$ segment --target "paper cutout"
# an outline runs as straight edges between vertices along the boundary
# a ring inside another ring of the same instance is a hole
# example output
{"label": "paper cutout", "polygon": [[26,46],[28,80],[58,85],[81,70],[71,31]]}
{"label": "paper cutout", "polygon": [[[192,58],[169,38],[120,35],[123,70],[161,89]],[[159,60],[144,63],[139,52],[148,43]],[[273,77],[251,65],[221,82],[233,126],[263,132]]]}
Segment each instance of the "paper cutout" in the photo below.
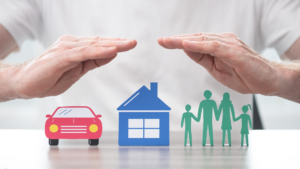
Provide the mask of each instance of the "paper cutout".
{"label": "paper cutout", "polygon": [[228,142],[231,147],[231,132],[232,128],[231,121],[231,115],[234,122],[242,118],[241,139],[241,146],[243,146],[244,136],[246,137],[246,142],[247,146],[249,145],[248,140],[249,129],[248,128],[248,122],[251,129],[252,128],[252,124],[250,116],[246,114],[248,110],[248,105],[252,111],[250,104],[243,106],[242,110],[245,113],[241,115],[237,118],[235,118],[235,113],[233,105],[230,99],[230,94],[226,92],[223,95],[223,99],[218,109],[217,105],[215,101],[210,99],[212,95],[211,91],[207,90],[204,93],[206,100],[201,101],[199,106],[197,119],[190,111],[191,107],[190,105],[186,105],[186,111],[188,112],[183,113],[181,124],[182,128],[185,121],[185,129],[184,146],[186,146],[187,139],[188,135],[191,147],[192,145],[191,119],[192,118],[199,123],[201,117],[202,111],[203,109],[203,130],[202,145],[206,146],[207,130],[209,130],[210,143],[212,147],[214,145],[213,136],[213,122],[212,124],[213,113],[214,111],[216,120],[219,121],[222,112],[223,112],[222,121],[222,125],[221,129],[223,130],[222,141],[222,146],[226,145],[225,144],[226,130],[228,135]]}
{"label": "paper cutout", "polygon": [[88,143],[91,145],[98,145],[100,136],[102,135],[102,123],[100,119],[101,115],[96,115],[91,108],[84,106],[70,106],[66,107],[58,107],[52,115],[47,114],[46,117],[48,118],[45,124],[45,133],[47,138],[49,138],[49,145],[59,145],[59,139],[89,139]]}
{"label": "paper cutout", "polygon": [[119,145],[123,146],[124,145],[169,145],[169,112],[171,108],[165,104],[162,100],[158,98],[158,88],[156,82],[152,82],[150,90],[147,87],[143,86],[123,103],[123,104],[118,107],[119,115]]}
{"label": "paper cutout", "polygon": [[252,124],[250,116],[247,114],[246,114],[248,111],[248,105],[250,109],[252,111],[251,105],[250,104],[242,106],[242,109],[244,113],[245,114],[242,114],[238,117],[235,119],[233,120],[236,121],[240,119],[242,119],[241,137],[241,146],[243,146],[243,140],[245,135],[246,139],[246,145],[249,146],[248,139],[249,130],[248,127],[248,122],[250,127],[252,130]]}
{"label": "paper cutout", "polygon": [[187,112],[183,113],[181,123],[181,127],[182,129],[184,122],[185,124],[185,133],[184,142],[184,146],[186,146],[187,139],[188,135],[189,137],[190,146],[192,146],[192,136],[191,125],[191,121],[192,117],[196,122],[197,120],[197,119],[192,112],[188,112],[191,110],[191,107],[188,103],[185,108]]}
{"label": "paper cutout", "polygon": [[218,112],[217,121],[219,120],[222,111],[223,109],[222,125],[221,129],[223,130],[222,141],[222,146],[226,145],[225,144],[226,131],[227,131],[228,137],[228,142],[230,147],[231,145],[231,132],[232,128],[231,123],[230,112],[231,112],[233,120],[235,120],[235,115],[234,108],[232,102],[231,100],[230,102],[230,96],[227,92],[223,94],[223,99],[221,102]]}
{"label": "paper cutout", "polygon": [[210,99],[212,95],[211,91],[207,90],[204,93],[206,100],[201,101],[199,107],[197,121],[199,122],[201,118],[202,108],[203,110],[203,132],[202,145],[204,146],[206,145],[207,131],[208,129],[209,131],[209,135],[211,147],[212,146],[214,145],[213,136],[213,125],[212,121],[213,113],[212,111],[214,111],[216,119],[218,119],[218,111],[216,103],[214,100],[210,100]]}

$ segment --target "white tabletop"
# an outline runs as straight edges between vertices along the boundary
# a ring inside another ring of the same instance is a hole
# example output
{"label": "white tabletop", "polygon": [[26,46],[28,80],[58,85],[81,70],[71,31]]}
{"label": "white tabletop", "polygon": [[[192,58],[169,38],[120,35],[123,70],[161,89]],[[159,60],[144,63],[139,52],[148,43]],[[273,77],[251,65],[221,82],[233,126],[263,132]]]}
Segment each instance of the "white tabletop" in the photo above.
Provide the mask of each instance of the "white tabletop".
{"label": "white tabletop", "polygon": [[249,138],[249,147],[240,147],[240,135],[236,130],[232,135],[232,146],[221,146],[221,132],[214,132],[215,146],[207,146],[203,147],[201,144],[201,132],[193,132],[193,146],[183,147],[183,132],[172,132],[170,136],[170,146],[117,146],[117,132],[109,132],[103,133],[98,146],[89,146],[87,140],[60,140],[59,146],[49,146],[43,130],[0,130],[0,169],[22,169],[27,168],[34,169],[57,168],[66,169],[70,168],[74,169],[81,168],[135,168],[144,169],[149,168],[153,169],[164,168],[248,168],[262,169],[269,168],[275,169],[276,168],[300,168],[300,131],[295,130],[293,131],[288,130],[282,131],[271,130],[257,131],[250,131]]}

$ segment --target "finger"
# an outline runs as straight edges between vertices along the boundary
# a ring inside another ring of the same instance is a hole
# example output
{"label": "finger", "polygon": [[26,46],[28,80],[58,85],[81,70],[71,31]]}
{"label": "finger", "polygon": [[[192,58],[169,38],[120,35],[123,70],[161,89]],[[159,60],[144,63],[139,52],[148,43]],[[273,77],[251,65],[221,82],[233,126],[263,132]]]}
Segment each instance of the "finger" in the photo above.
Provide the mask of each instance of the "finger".
{"label": "finger", "polygon": [[213,57],[209,55],[196,52],[193,52],[186,50],[183,51],[194,61],[202,66],[210,73],[212,72],[213,68]]}
{"label": "finger", "polygon": [[191,34],[177,35],[166,37],[157,38],[159,39],[157,40],[159,44],[163,47],[167,49],[175,49],[176,47],[167,46],[164,41],[165,38],[176,38],[187,37],[198,36],[199,33],[195,34]]}
{"label": "finger", "polygon": [[92,40],[101,41],[109,40],[109,41],[113,40],[117,41],[115,40],[127,40],[129,39],[121,38],[108,38],[96,36],[78,36],[68,35],[64,35],[62,36],[57,40],[60,41],[71,41],[75,42],[82,41]]}
{"label": "finger", "polygon": [[[119,42],[124,41],[131,41],[134,45],[134,47],[137,43],[137,41],[133,39],[117,38],[111,38],[95,37],[75,37],[68,39],[68,38],[67,36],[65,41],[77,42],[84,41],[121,41]],[[63,37],[61,41],[64,41],[64,39]]]}
{"label": "finger", "polygon": [[133,48],[135,48],[137,44],[137,41],[135,40],[131,40],[134,45]]}
{"label": "finger", "polygon": [[108,63],[114,59],[117,55],[114,56],[109,58],[98,59],[92,60],[88,60],[83,62],[84,65],[83,74],[86,74],[87,72],[96,68],[104,65]]}
{"label": "finger", "polygon": [[204,54],[209,54],[213,56],[217,57],[221,60],[227,62],[225,63],[230,65],[228,66],[234,66],[238,64],[238,59],[240,59],[236,56],[240,56],[243,54],[238,50],[234,50],[233,48],[226,44],[220,42],[214,41],[203,41],[201,42],[187,41],[186,40],[182,42],[184,49],[185,49],[192,52],[198,52]]}
{"label": "finger", "polygon": [[79,38],[72,40],[76,42],[85,41],[94,41],[92,40],[97,41],[116,41],[120,42],[127,41],[131,41],[132,45],[133,43],[133,48],[137,45],[137,41],[133,39],[117,38],[109,38],[93,37],[79,37]]}
{"label": "finger", "polygon": [[72,68],[78,64],[80,62],[82,62],[88,60],[100,59],[112,57],[116,55],[117,55],[117,48],[115,47],[78,47],[80,48],[75,48],[68,50],[62,54],[62,55],[59,59],[55,60],[52,59],[57,65],[54,66],[58,68],[57,70],[60,72],[64,72]]}
{"label": "finger", "polygon": [[157,42],[160,43],[158,44],[165,48],[170,49],[172,48],[170,48],[164,44],[163,39],[165,38],[158,38]]}
{"label": "finger", "polygon": [[229,38],[234,39],[238,38],[234,33],[228,32],[224,32],[226,33],[199,33],[191,34],[175,35],[170,37],[188,37],[195,36],[193,37],[198,36],[207,36],[214,37],[225,38]]}
{"label": "finger", "polygon": [[[229,32],[224,32],[226,33],[199,33],[193,34],[187,35],[189,34],[185,35],[179,35],[177,36],[182,37],[197,36],[208,36],[212,37],[225,38],[235,39],[239,37],[237,36],[233,33]],[[176,38],[176,35],[175,36]]]}
{"label": "finger", "polygon": [[61,36],[50,48],[47,49],[51,49],[54,45],[55,46],[60,43],[63,42],[71,42],[88,41],[127,41],[129,40],[130,42],[131,40],[134,45],[134,47],[135,47],[137,43],[136,40],[131,39],[117,38],[107,38],[95,37],[87,36],[83,37],[68,35],[63,35],[65,36]]}
{"label": "finger", "polygon": [[208,35],[213,36],[215,36],[216,33],[195,33],[191,34],[187,34],[175,35],[169,37],[186,37],[197,36],[201,36],[205,35],[210,36]]}
{"label": "finger", "polygon": [[58,44],[62,42],[76,42],[80,41],[95,40],[99,41],[104,40],[102,41],[106,40],[110,40],[112,41],[115,40],[113,41],[120,40],[124,40],[120,38],[108,38],[92,37],[82,37],[70,35],[64,35],[62,36],[53,44],[52,44],[50,48],[57,45]]}
{"label": "finger", "polygon": [[227,44],[232,44],[236,43],[232,41],[227,39],[215,37],[206,36],[202,35],[203,36],[199,36],[181,37],[169,37],[163,38],[163,42],[167,47],[172,48],[183,49],[182,43],[184,40],[193,41],[201,42],[202,41],[216,41],[221,42]]}
{"label": "finger", "polygon": [[75,48],[87,46],[96,47],[116,47],[118,50],[118,52],[122,52],[127,51],[135,47],[137,45],[131,41],[127,40],[128,41],[102,41],[88,40],[90,41],[86,41],[70,42],[62,42],[58,44],[57,43],[57,47],[71,49],[71,48]]}

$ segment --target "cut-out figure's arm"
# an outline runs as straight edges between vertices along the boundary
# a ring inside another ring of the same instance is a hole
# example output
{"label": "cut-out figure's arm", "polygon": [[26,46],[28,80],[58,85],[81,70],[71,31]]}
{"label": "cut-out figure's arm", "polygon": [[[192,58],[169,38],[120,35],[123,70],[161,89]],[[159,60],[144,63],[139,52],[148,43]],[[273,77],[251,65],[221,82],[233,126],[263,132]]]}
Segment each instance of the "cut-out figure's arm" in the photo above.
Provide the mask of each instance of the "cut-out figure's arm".
{"label": "cut-out figure's arm", "polygon": [[184,115],[183,113],[181,123],[181,129],[183,126],[185,117],[185,113]]}
{"label": "cut-out figure's arm", "polygon": [[192,114],[192,118],[196,121],[197,121],[197,119],[193,113]]}
{"label": "cut-out figure's arm", "polygon": [[218,116],[218,111],[217,107],[216,102],[213,102],[213,108],[216,120],[217,120],[219,115]]}
{"label": "cut-out figure's arm", "polygon": [[240,115],[240,116],[233,120],[233,121],[237,121],[242,118],[242,115]]}
{"label": "cut-out figure's arm", "polygon": [[201,102],[199,106],[198,112],[198,116],[196,120],[198,123],[200,121],[201,117],[201,115],[203,107],[202,102]]}
{"label": "cut-out figure's arm", "polygon": [[223,108],[223,104],[221,103],[219,108],[217,112],[217,116],[216,119],[218,122],[221,114],[221,112]]}
{"label": "cut-out figure's arm", "polygon": [[230,105],[230,106],[233,119],[233,121],[236,121],[235,118],[236,120],[235,115],[233,104]]}
{"label": "cut-out figure's arm", "polygon": [[249,125],[252,130],[252,125],[251,118],[248,114],[249,121]]}

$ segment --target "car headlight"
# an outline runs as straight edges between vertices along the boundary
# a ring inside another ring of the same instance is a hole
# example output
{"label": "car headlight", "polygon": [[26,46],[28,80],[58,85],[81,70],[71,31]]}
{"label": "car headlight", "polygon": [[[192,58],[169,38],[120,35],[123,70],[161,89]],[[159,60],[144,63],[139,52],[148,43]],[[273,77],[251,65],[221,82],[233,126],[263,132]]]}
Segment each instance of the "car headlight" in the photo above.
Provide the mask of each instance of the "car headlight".
{"label": "car headlight", "polygon": [[90,125],[89,129],[91,132],[95,132],[98,131],[98,126],[94,124]]}
{"label": "car headlight", "polygon": [[58,126],[54,124],[52,124],[49,128],[50,131],[54,133],[58,131]]}

